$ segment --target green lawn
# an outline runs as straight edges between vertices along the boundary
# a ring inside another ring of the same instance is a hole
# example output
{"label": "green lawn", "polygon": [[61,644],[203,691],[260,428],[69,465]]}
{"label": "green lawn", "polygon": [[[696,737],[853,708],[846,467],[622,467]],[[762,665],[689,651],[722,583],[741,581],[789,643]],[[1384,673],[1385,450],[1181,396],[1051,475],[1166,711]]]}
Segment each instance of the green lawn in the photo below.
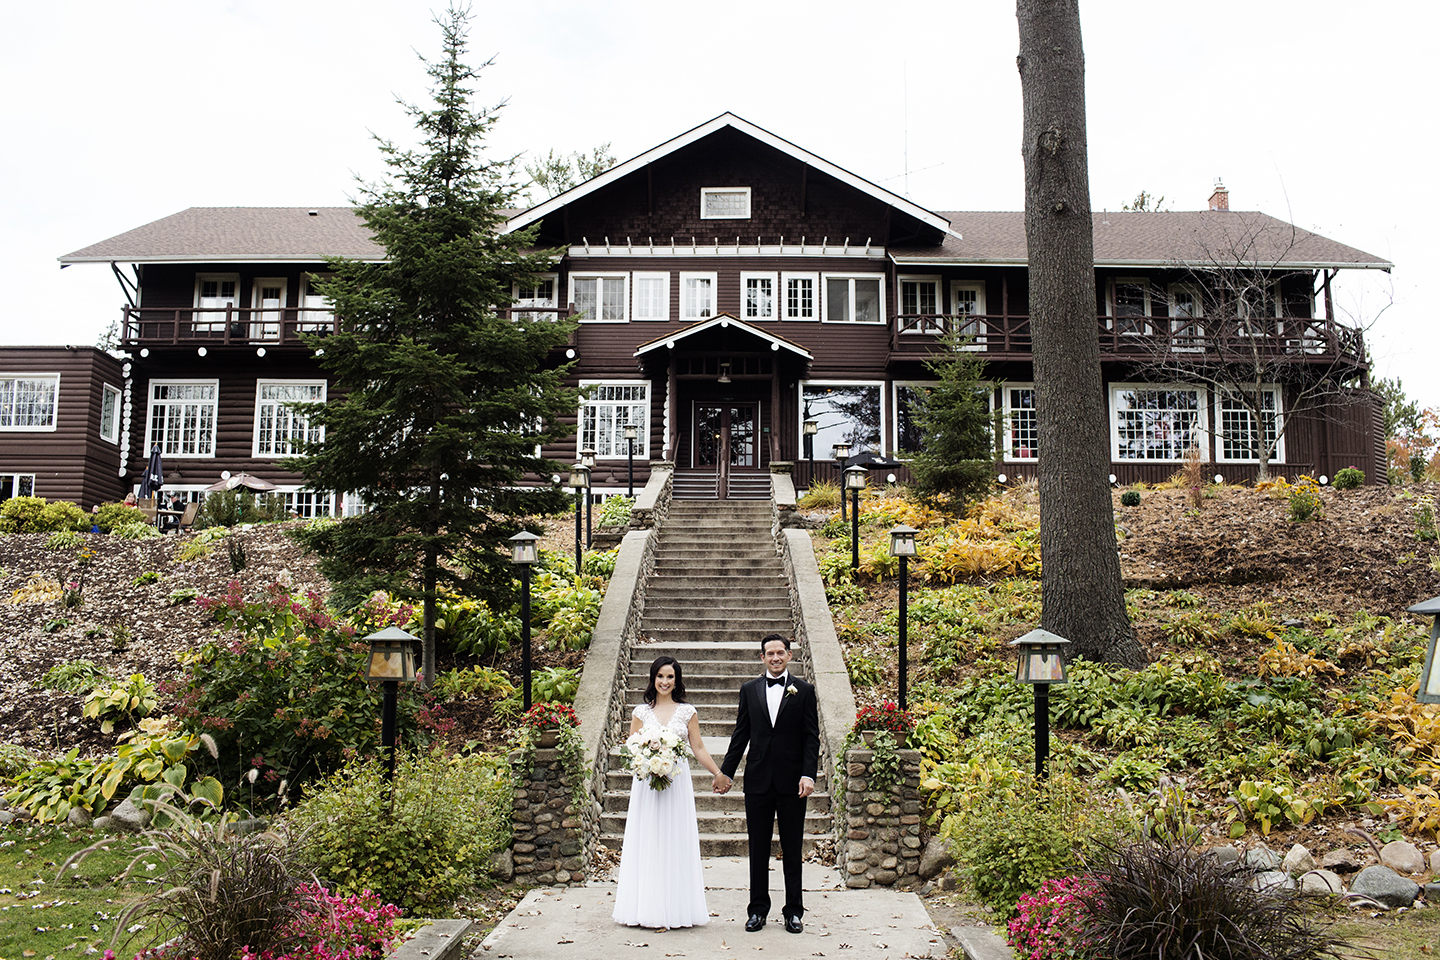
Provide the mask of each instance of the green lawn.
{"label": "green lawn", "polygon": [[63,862],[96,839],[89,830],[69,830],[57,826],[17,823],[0,829],[0,960],[78,956],[108,947],[119,914],[138,894],[130,894],[113,882],[129,862],[129,844],[119,843],[114,851],[95,854],[60,880],[56,876]]}

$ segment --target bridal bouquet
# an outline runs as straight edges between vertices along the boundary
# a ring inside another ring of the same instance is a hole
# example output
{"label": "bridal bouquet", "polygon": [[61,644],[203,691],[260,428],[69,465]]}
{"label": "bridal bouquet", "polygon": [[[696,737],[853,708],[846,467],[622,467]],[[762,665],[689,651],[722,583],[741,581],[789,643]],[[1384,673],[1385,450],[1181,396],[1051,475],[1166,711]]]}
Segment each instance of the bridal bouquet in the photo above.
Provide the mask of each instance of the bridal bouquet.
{"label": "bridal bouquet", "polygon": [[619,751],[631,773],[636,777],[646,781],[653,790],[662,791],[668,788],[679,769],[681,759],[689,755],[685,741],[668,728],[648,726],[630,735]]}

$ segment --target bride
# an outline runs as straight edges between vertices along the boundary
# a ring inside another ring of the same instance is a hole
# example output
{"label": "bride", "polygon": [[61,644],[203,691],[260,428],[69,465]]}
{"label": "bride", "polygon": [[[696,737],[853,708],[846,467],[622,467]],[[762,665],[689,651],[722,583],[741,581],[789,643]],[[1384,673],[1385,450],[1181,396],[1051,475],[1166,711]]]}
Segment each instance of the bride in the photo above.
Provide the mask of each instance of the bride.
{"label": "bride", "polygon": [[[683,756],[667,790],[657,791],[641,778],[633,778],[615,895],[614,920],[622,924],[659,929],[705,925],[708,920],[690,767]],[[666,728],[688,743],[696,759],[708,772],[720,777],[719,768],[704,746],[695,707],[685,702],[685,692],[680,663],[670,656],[661,656],[652,661],[644,702],[634,709],[630,730],[632,734],[650,725]]]}

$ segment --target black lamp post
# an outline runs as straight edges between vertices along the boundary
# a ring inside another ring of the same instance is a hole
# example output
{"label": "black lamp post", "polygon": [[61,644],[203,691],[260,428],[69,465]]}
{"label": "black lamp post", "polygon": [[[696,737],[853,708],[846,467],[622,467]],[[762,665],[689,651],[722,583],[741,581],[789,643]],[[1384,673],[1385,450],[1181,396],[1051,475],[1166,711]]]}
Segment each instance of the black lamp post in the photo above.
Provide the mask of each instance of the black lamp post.
{"label": "black lamp post", "polygon": [[395,769],[398,737],[397,720],[398,683],[415,681],[414,644],[418,638],[399,628],[391,625],[365,638],[370,645],[367,673],[367,679],[381,681],[383,688],[381,741],[388,754],[387,765],[387,780],[393,781]]}
{"label": "black lamp post", "polygon": [[818,421],[814,419],[806,419],[803,424],[805,455],[808,461],[807,491],[813,488],[814,476],[814,444],[816,435],[818,431]]}
{"label": "black lamp post", "polygon": [[891,554],[899,559],[899,593],[898,642],[899,656],[898,703],[901,710],[906,710],[908,659],[907,641],[908,599],[908,559],[917,555],[916,529],[900,523],[890,530]]}
{"label": "black lamp post", "polygon": [[590,481],[590,469],[582,463],[575,463],[571,469],[569,484],[576,494],[576,529],[575,540],[576,574],[577,578],[581,575],[583,535],[582,525],[583,523],[584,501],[588,496],[588,492]]}
{"label": "black lamp post", "polygon": [[[864,468],[857,465],[844,470],[844,478],[845,490],[851,491],[852,499],[851,509],[852,531],[852,569],[859,570],[858,534],[859,498],[861,492],[867,486],[868,471]],[[844,491],[842,491],[842,504],[844,497]]]}
{"label": "black lamp post", "polygon": [[1433,622],[1425,659],[1419,677],[1419,684],[1415,699],[1421,703],[1440,703],[1440,676],[1435,671],[1436,661],[1437,637],[1440,637],[1440,597],[1435,597],[1408,608],[1408,612],[1436,618]]}
{"label": "black lamp post", "polygon": [[626,423],[623,434],[627,444],[628,473],[627,496],[633,499],[634,495],[633,484],[633,472],[634,442],[639,434],[636,425]]}
{"label": "black lamp post", "polygon": [[[585,546],[588,550],[593,545],[592,530],[593,502],[588,484],[585,499]],[[581,451],[581,462],[587,469],[587,475],[593,479],[593,472],[597,459],[597,452],[594,448],[588,447]]]}
{"label": "black lamp post", "polygon": [[1017,681],[1031,684],[1034,690],[1035,736],[1035,774],[1038,779],[1045,779],[1049,748],[1049,686],[1054,684],[1067,682],[1063,651],[1070,641],[1042,629],[1036,629],[1011,642],[1010,646],[1018,648]]}
{"label": "black lamp post", "polygon": [[836,463],[838,473],[839,473],[841,517],[842,521],[846,519],[846,511],[844,491],[844,482],[843,473],[845,460],[849,459],[851,447],[848,443],[832,444],[832,455]]}
{"label": "black lamp post", "polygon": [[532,672],[531,649],[530,584],[530,569],[537,560],[537,545],[539,537],[527,531],[522,531],[509,539],[512,546],[512,563],[519,567],[522,587],[521,609],[522,639],[523,709],[527,711],[531,708],[531,678]]}

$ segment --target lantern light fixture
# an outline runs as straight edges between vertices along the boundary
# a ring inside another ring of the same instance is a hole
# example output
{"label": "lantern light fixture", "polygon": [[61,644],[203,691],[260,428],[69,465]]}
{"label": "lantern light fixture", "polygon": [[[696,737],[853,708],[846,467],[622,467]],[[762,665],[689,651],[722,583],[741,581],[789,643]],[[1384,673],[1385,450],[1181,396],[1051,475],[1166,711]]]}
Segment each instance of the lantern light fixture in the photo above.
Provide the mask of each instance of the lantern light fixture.
{"label": "lantern light fixture", "polygon": [[891,545],[890,550],[891,555],[895,557],[917,557],[917,545],[916,538],[918,531],[914,528],[904,524],[899,524],[890,530]]}
{"label": "lantern light fixture", "polygon": [[1419,677],[1419,683],[1415,698],[1419,703],[1440,703],[1440,674],[1436,668],[1437,636],[1440,636],[1440,595],[1407,608],[1408,612],[1433,618],[1430,636],[1425,657]]}
{"label": "lantern light fixture", "polygon": [[415,678],[414,644],[418,638],[398,627],[390,626],[370,635],[364,639],[371,645],[367,670],[367,678],[372,680],[413,682]]}

